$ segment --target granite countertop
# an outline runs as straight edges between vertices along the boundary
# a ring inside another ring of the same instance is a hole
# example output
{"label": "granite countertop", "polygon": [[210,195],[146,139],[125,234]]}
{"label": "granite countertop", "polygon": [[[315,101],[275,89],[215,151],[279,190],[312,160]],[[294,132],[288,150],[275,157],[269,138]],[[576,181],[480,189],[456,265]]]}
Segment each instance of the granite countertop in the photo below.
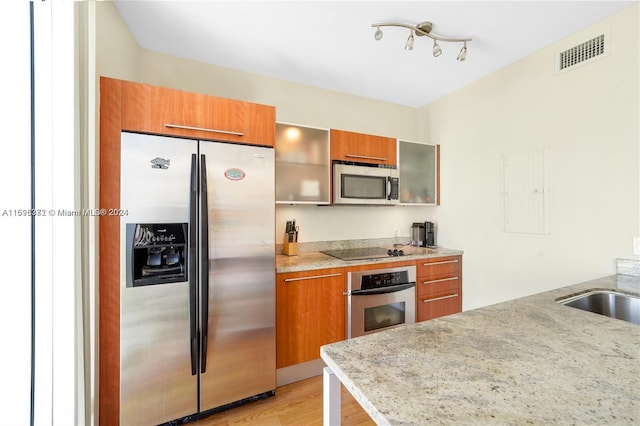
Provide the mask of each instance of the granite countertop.
{"label": "granite countertop", "polygon": [[[463,255],[463,251],[440,247],[436,248],[416,247],[403,245],[395,248],[401,249],[405,252],[405,256],[388,257],[373,259],[369,259],[346,261],[327,255],[318,251],[314,251],[302,252],[295,256],[289,256],[280,254],[276,255],[276,273],[294,272],[321,269],[355,266],[369,264],[373,264],[414,260],[426,258]],[[393,249],[394,245],[382,244],[377,245],[389,249]]]}
{"label": "granite countertop", "polygon": [[614,275],[522,298],[328,345],[321,347],[321,358],[378,425],[459,424],[638,424],[640,420],[640,326],[559,304],[555,300],[592,289],[614,289],[636,295],[640,295],[640,278],[623,275]]}

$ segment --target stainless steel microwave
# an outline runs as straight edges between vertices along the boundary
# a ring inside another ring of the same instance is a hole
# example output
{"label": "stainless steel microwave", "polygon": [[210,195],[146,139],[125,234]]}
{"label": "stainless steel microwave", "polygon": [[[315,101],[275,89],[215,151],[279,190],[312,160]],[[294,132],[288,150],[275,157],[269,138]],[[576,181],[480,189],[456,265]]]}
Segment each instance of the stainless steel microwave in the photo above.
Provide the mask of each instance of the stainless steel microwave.
{"label": "stainless steel microwave", "polygon": [[399,203],[399,173],[397,168],[380,167],[376,166],[333,163],[333,204],[360,205],[366,204],[373,205],[393,205]]}

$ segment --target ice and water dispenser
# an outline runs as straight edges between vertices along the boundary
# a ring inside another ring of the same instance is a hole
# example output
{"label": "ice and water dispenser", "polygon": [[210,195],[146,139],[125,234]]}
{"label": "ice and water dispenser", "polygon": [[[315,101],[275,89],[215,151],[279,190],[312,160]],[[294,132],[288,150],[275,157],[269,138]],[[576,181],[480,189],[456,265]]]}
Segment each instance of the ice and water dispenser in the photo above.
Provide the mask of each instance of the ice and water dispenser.
{"label": "ice and water dispenser", "polygon": [[187,241],[188,223],[159,223],[154,224],[126,224],[127,252],[127,287],[134,287],[187,281],[187,256],[188,252]]}

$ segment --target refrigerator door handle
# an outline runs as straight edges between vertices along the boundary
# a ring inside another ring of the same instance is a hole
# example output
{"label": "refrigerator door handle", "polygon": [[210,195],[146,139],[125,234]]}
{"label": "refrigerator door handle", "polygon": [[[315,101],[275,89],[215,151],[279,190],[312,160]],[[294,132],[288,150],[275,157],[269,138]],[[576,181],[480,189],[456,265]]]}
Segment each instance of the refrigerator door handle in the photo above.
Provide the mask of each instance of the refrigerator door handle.
{"label": "refrigerator door handle", "polygon": [[190,177],[189,223],[189,254],[188,259],[189,271],[189,310],[190,344],[191,374],[196,376],[197,372],[198,343],[197,312],[197,249],[197,202],[198,192],[197,169],[197,155],[192,153]]}
{"label": "refrigerator door handle", "polygon": [[207,176],[206,171],[206,156],[201,153],[200,176],[200,185],[201,189],[200,194],[201,198],[200,207],[200,225],[201,229],[200,240],[200,277],[201,297],[200,301],[201,323],[201,358],[200,356],[201,373],[206,373],[208,331],[209,301],[209,245],[208,236],[209,234],[208,223]]}

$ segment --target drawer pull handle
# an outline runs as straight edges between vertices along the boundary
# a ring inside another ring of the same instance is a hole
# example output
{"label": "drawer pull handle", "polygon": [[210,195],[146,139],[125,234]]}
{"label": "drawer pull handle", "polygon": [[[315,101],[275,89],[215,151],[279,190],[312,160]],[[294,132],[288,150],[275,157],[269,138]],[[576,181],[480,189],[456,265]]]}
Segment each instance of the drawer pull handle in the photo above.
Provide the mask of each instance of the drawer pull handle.
{"label": "drawer pull handle", "polygon": [[437,262],[427,263],[423,263],[423,266],[427,266],[438,265],[447,264],[458,263],[458,262],[457,258],[456,260],[452,260]]}
{"label": "drawer pull handle", "polygon": [[457,277],[446,278],[434,280],[427,281],[423,281],[423,284],[428,284],[441,282],[458,280],[459,277],[455,276]]}
{"label": "drawer pull handle", "polygon": [[460,295],[457,293],[455,294],[449,295],[435,298],[431,299],[427,299],[421,300],[425,303],[438,301],[453,298],[457,297]]}
{"label": "drawer pull handle", "polygon": [[382,161],[387,161],[387,158],[376,157],[359,155],[353,154],[347,154],[344,156],[352,158],[364,159]]}
{"label": "drawer pull handle", "polygon": [[190,130],[204,131],[206,132],[219,133],[238,136],[243,136],[245,133],[240,132],[211,129],[198,127],[181,125],[166,123],[165,122],[164,126],[170,128],[174,128]]}
{"label": "drawer pull handle", "polygon": [[343,275],[340,273],[335,273],[331,274],[321,275],[304,277],[292,278],[288,278],[283,281],[287,282],[291,282],[296,281],[307,280],[325,278],[340,276]]}

